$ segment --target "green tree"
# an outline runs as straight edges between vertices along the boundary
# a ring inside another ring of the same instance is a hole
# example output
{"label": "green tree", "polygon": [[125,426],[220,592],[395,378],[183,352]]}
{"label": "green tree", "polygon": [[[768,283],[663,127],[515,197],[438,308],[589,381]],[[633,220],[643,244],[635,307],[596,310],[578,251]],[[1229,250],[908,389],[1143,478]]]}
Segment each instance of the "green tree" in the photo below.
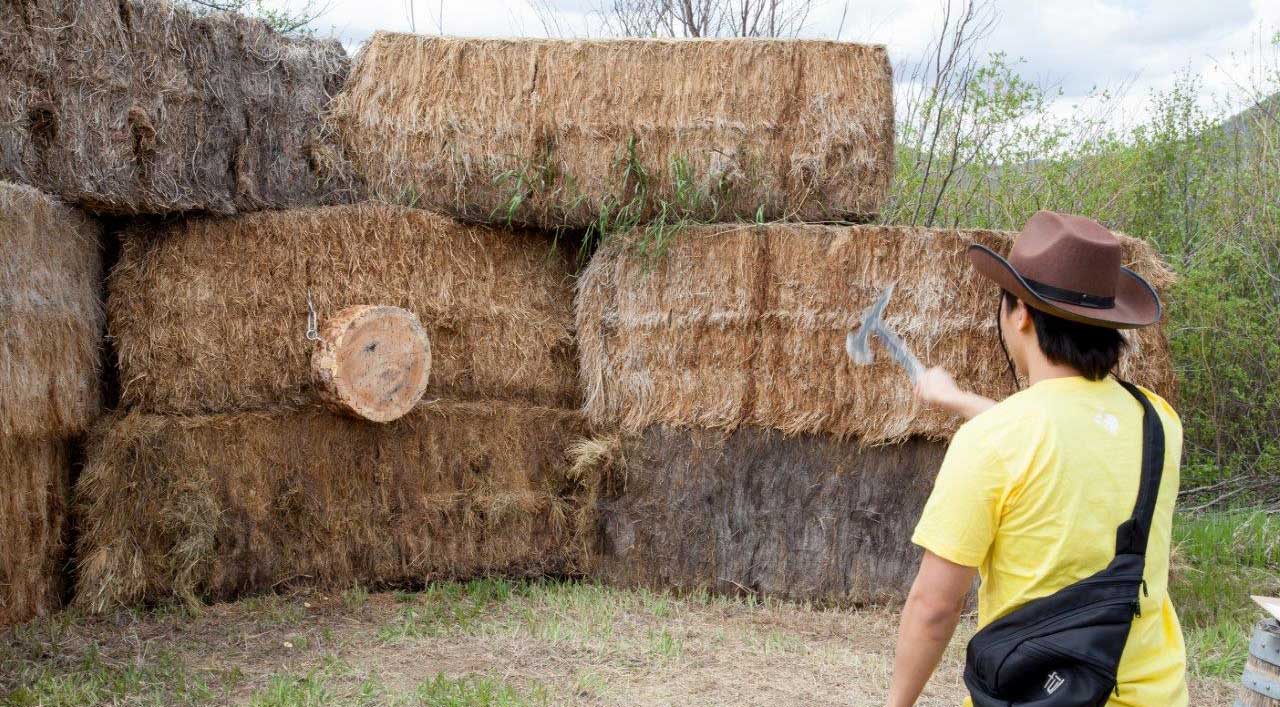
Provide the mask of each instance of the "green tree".
{"label": "green tree", "polygon": [[1166,297],[1166,326],[1179,379],[1178,404],[1186,425],[1186,486],[1201,490],[1187,506],[1241,502],[1280,504],[1280,71],[1280,47],[1273,43],[1236,91],[1258,105],[1228,119],[1208,113],[1205,88],[1188,73],[1170,90],[1153,95],[1148,114],[1131,127],[1115,127],[1118,100],[1102,91],[1069,115],[1050,112],[1047,91],[1019,77],[1017,64],[998,54],[979,60],[971,47],[979,38],[970,36],[943,42],[961,60],[933,62],[944,70],[906,96],[899,120],[896,182],[883,218],[890,223],[1008,229],[1017,230],[1036,209],[1051,209],[1091,215],[1111,227],[1153,243],[1180,278]]}
{"label": "green tree", "polygon": [[328,12],[332,6],[331,0],[303,0],[298,4],[276,2],[272,0],[182,0],[183,3],[199,12],[233,12],[253,16],[260,18],[273,28],[284,34],[309,36],[313,34],[310,24]]}

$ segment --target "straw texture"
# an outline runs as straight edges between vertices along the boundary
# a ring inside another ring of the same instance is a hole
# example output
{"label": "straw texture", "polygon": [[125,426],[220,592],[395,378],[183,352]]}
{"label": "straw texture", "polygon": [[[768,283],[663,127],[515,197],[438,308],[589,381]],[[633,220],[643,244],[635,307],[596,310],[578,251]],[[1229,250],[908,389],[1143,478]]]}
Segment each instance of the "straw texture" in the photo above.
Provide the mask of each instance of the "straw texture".
{"label": "straw texture", "polygon": [[565,450],[584,431],[580,415],[572,411],[490,402],[426,404],[392,424],[367,423],[314,408],[193,417],[171,417],[130,413],[103,422],[89,446],[86,467],[76,486],[79,540],[77,603],[94,610],[170,597],[219,600],[269,588],[301,584],[340,587],[356,582],[375,585],[414,584],[441,578],[463,579],[483,575],[534,576],[573,572],[585,555],[586,529],[594,527],[590,480],[571,477]]}
{"label": "straw texture", "polygon": [[469,220],[507,220],[545,227],[581,227],[618,218],[646,221],[675,213],[701,221],[745,219],[858,220],[879,211],[893,171],[893,109],[891,68],[884,47],[822,41],[770,40],[526,40],[463,39],[379,33],[366,45],[342,94],[334,102],[332,116],[346,153],[376,196],[442,210]]}
{"label": "straw texture", "polygon": [[102,269],[99,240],[100,227],[84,215],[31,188],[0,182],[0,436],[47,438],[81,433],[92,421],[101,406],[98,376],[104,312],[100,300]]}
{"label": "straw texture", "polygon": [[839,442],[826,435],[785,436],[777,431],[744,426],[731,432],[655,427],[618,445],[618,450],[600,456],[612,480],[601,509],[603,544],[598,573],[605,580],[623,584],[765,596],[836,605],[899,603],[906,596],[922,554],[909,540],[946,449],[942,442],[913,439],[897,445],[862,449],[854,442]]}
{"label": "straw texture", "polygon": [[66,549],[69,461],[67,444],[60,439],[38,440],[0,435],[0,627],[50,614],[61,607]]}
{"label": "straw texture", "polygon": [[[856,437],[866,443],[901,440],[911,436],[947,438],[959,423],[942,412],[922,410],[914,400],[908,378],[879,347],[873,365],[855,366],[844,353],[845,333],[858,327],[862,313],[889,283],[898,283],[885,322],[902,336],[926,365],[945,365],[962,386],[999,399],[1013,391],[994,325],[998,290],[974,273],[963,253],[972,241],[1006,251],[1013,234],[995,232],[803,225],[693,227],[678,234],[667,255],[655,263],[639,255],[623,241],[598,250],[580,281],[576,303],[578,340],[586,411],[593,424],[637,433],[655,424],[731,429],[743,424],[779,430],[786,434],[827,433],[841,440]],[[1121,363],[1119,374],[1168,396],[1173,379],[1167,341],[1161,328],[1149,328],[1128,335],[1131,349]],[[1147,244],[1125,237],[1129,265],[1162,289],[1173,277]]]}
{"label": "straw texture", "polygon": [[0,178],[34,185],[90,210],[122,214],[158,214],[196,210],[222,213],[329,202],[348,198],[351,187],[335,147],[322,136],[321,116],[330,98],[339,89],[349,69],[349,60],[339,43],[285,39],[260,21],[228,13],[198,17],[163,0],[19,0],[0,4]]}
{"label": "straw texture", "polygon": [[321,325],[339,310],[352,305],[377,304],[402,307],[418,316],[432,344],[432,369],[426,397],[503,398],[571,408],[577,404],[576,354],[572,338],[573,260],[555,249],[549,236],[465,226],[431,212],[374,204],[187,220],[162,227],[141,226],[124,234],[121,259],[109,277],[108,320],[118,355],[124,404],[144,411],[174,413],[223,412],[317,400],[310,382],[310,359],[315,343],[306,339],[309,293]]}

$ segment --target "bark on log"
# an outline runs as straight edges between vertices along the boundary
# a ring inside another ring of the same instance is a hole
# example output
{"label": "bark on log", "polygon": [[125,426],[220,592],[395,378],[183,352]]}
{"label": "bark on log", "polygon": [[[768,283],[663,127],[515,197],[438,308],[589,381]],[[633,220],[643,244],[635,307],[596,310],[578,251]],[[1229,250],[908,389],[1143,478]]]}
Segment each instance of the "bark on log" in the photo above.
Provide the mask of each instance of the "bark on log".
{"label": "bark on log", "polygon": [[615,583],[805,600],[827,605],[896,604],[905,598],[922,554],[909,540],[945,452],[945,443],[912,438],[903,444],[862,449],[856,441],[842,442],[820,434],[787,438],[775,431],[745,426],[732,432],[654,427],[622,448],[625,489],[601,503],[603,539],[600,576]]}
{"label": "bark on log", "polygon": [[409,412],[421,398],[427,386],[431,363],[430,342],[415,314],[398,307],[375,305],[357,305],[340,310],[324,326],[312,358],[312,374],[320,399],[335,411],[377,422],[390,422]]}

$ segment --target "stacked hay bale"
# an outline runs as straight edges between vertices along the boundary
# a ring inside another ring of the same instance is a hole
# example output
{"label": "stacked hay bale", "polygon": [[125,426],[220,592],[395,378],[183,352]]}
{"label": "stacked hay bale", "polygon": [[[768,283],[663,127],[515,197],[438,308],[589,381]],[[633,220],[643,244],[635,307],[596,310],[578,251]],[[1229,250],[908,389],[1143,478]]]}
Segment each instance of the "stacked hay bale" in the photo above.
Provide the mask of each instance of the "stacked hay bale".
{"label": "stacked hay bale", "polygon": [[[109,278],[108,328],[117,349],[123,408],[96,433],[77,492],[83,526],[78,600],[95,609],[170,596],[218,599],[299,582],[331,586],[399,583],[490,574],[538,575],[578,570],[589,526],[592,485],[572,476],[565,450],[586,431],[579,412],[572,326],[572,260],[552,249],[551,236],[465,225],[426,211],[376,204],[194,219],[161,228],[140,226],[123,234],[121,259]],[[406,416],[385,426],[325,410],[309,377],[308,302],[321,323],[347,306],[375,303],[399,306],[417,315],[430,340],[432,368],[425,400]]]}
{"label": "stacked hay bale", "polygon": [[98,376],[102,330],[100,228],[86,216],[29,187],[0,182],[0,627],[48,613],[61,605],[66,554],[68,495],[73,444],[97,414],[101,403]]}
{"label": "stacked hay bale", "polygon": [[567,253],[552,251],[550,238],[534,232],[509,232],[462,224],[427,211],[369,203],[350,206],[261,213],[235,218],[196,218],[163,228],[140,226],[121,234],[122,254],[109,279],[109,329],[118,353],[124,407],[168,414],[206,413],[316,402],[308,365],[314,345],[302,335],[308,330],[308,301],[321,320],[349,305],[376,302],[404,308],[418,315],[433,345],[429,397],[522,400],[548,406],[572,406],[577,402],[576,357],[571,336],[572,262]]}
{"label": "stacked hay bale", "polygon": [[[626,241],[598,250],[579,283],[577,322],[586,413],[597,428],[620,430],[618,437],[579,449],[585,463],[611,469],[610,493],[603,507],[605,545],[600,572],[613,581],[760,593],[823,602],[848,603],[892,601],[905,595],[919,556],[908,540],[957,420],[919,407],[901,370],[885,355],[866,367],[853,365],[844,354],[844,335],[857,327],[862,312],[890,282],[899,284],[885,319],[928,365],[946,365],[961,385],[997,398],[1012,392],[1012,383],[997,343],[994,293],[969,267],[963,251],[972,242],[1006,251],[1013,234],[995,232],[780,224],[694,227],[679,233],[665,257],[654,262]],[[1166,394],[1174,384],[1164,332],[1148,328],[1132,333],[1119,374]],[[1161,288],[1172,278],[1148,244],[1125,238],[1129,265]]]}
{"label": "stacked hay bale", "polygon": [[[0,181],[0,296],[0,554],[0,624],[46,612],[62,604],[72,478],[81,454],[80,439],[103,405],[98,366],[102,331],[102,250],[114,255],[115,229],[128,218],[233,212],[347,201],[355,198],[355,183],[325,133],[321,114],[349,71],[349,61],[338,43],[285,39],[260,21],[231,14],[196,15],[162,0],[26,0],[0,4]],[[90,219],[110,214],[108,230]]]}
{"label": "stacked hay bale", "polygon": [[[1007,391],[993,344],[993,302],[980,299],[960,255],[966,243],[1006,244],[1008,234],[816,225],[740,225],[777,219],[869,221],[885,198],[892,169],[892,88],[884,48],[802,41],[497,41],[377,35],[364,51],[325,128],[314,115],[346,68],[321,45],[284,44],[239,17],[200,18],[140,0],[34,0],[0,12],[0,32],[20,43],[0,48],[0,81],[9,67],[17,85],[1,107],[0,168],[83,204],[115,213],[213,212],[127,228],[108,285],[108,324],[119,370],[120,408],[95,427],[75,499],[80,523],[78,600],[91,609],[170,597],[219,599],[290,584],[393,584],[495,573],[522,575],[575,572],[592,565],[596,507],[605,511],[603,575],[618,580],[840,601],[884,600],[901,592],[913,557],[906,540],[955,422],[915,408],[903,377],[885,364],[854,370],[841,353],[844,333],[886,282],[901,283],[890,317],[927,361],[952,366],[963,382],[993,395]],[[422,403],[398,420],[381,424],[338,414],[311,377],[312,332],[362,305],[392,305],[415,315],[430,342],[431,371]],[[596,252],[574,298],[572,260],[552,247],[564,228],[615,232],[626,225],[640,230]],[[385,202],[222,216],[255,209],[342,201],[351,182],[322,136],[333,128],[359,179]],[[1141,334],[1126,369],[1159,389],[1167,387],[1167,350],[1159,332]],[[1161,285],[1167,278],[1148,248],[1128,243],[1135,267]],[[58,93],[49,78],[59,61],[75,70],[74,91]],[[82,53],[62,51],[78,30],[77,7],[91,13]],[[672,248],[657,262],[642,254],[654,226]],[[169,115],[209,122],[194,130],[158,120]],[[718,220],[731,225],[675,228],[672,224]],[[481,220],[544,230],[496,230]]]}
{"label": "stacked hay bale", "polygon": [[346,76],[350,62],[339,43],[282,38],[261,21],[227,13],[199,16],[161,0],[27,0],[0,4],[0,178],[30,184],[92,211],[120,214],[158,214],[194,211],[224,213],[349,200],[351,185],[321,130],[321,113]]}
{"label": "stacked hay bale", "polygon": [[555,229],[593,226],[604,229],[674,217],[707,221],[744,219],[862,220],[879,209],[893,172],[891,71],[884,47],[823,41],[737,40],[480,40],[378,33],[366,46],[343,93],[334,102],[334,122],[346,151],[373,193],[385,199],[442,210],[469,220],[502,220]]}
{"label": "stacked hay bale", "polygon": [[[581,413],[573,319],[572,262],[551,250],[552,231],[593,226],[604,231],[673,214],[681,218],[866,218],[883,198],[892,170],[892,96],[884,48],[820,42],[492,41],[378,35],[362,53],[353,77],[334,104],[332,125],[360,178],[385,200],[438,209],[466,220],[524,224],[544,231],[496,231],[410,208],[372,204],[193,220],[128,231],[109,284],[109,330],[118,355],[122,409],[97,430],[77,496],[83,521],[78,598],[92,608],[169,596],[220,598],[288,583],[392,583],[493,572],[537,574],[580,570],[594,535],[592,466],[569,466],[566,449],[588,433]],[[351,305],[392,305],[416,314],[429,338],[432,370],[424,404],[385,427],[328,412],[309,376],[308,301],[323,322]]]}
{"label": "stacked hay bale", "polygon": [[[741,591],[834,602],[884,601],[902,595],[918,557],[907,541],[957,420],[918,408],[902,374],[887,363],[856,369],[845,358],[842,339],[884,285],[902,281],[889,317],[928,362],[949,365],[966,385],[996,397],[1010,393],[1007,370],[995,344],[994,307],[962,257],[968,242],[1006,248],[1009,233],[813,225],[814,221],[867,222],[886,198],[892,167],[892,83],[883,48],[824,42],[764,41],[527,41],[443,39],[381,34],[367,46],[332,114],[339,138],[374,194],[448,211],[462,218],[634,234],[598,250],[580,283],[576,316],[585,407],[597,438],[577,446],[579,467],[606,471],[602,575],[617,581]],[[1171,385],[1167,346],[1161,332],[1140,332],[1121,372],[1164,391]],[[1132,263],[1161,286],[1169,278],[1149,248],[1128,240]]]}

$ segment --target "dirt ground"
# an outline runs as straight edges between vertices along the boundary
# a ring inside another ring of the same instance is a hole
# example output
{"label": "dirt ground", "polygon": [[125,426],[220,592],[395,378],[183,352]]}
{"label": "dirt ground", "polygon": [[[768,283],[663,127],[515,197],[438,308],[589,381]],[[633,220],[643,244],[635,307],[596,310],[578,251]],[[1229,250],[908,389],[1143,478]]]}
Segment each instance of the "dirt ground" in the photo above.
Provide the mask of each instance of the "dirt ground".
{"label": "dirt ground", "polygon": [[[9,631],[0,643],[0,703],[32,705],[121,704],[372,705],[883,705],[890,677],[897,616],[887,610],[837,611],[768,602],[700,596],[680,597],[576,583],[481,582],[433,585],[420,592],[367,593],[359,588],[336,594],[313,592],[257,598],[195,609],[173,607],[90,618],[69,612]],[[957,705],[964,695],[959,673],[963,642],[972,627],[967,621],[920,705]],[[1193,680],[1193,705],[1230,705],[1233,684],[1214,679]]]}

